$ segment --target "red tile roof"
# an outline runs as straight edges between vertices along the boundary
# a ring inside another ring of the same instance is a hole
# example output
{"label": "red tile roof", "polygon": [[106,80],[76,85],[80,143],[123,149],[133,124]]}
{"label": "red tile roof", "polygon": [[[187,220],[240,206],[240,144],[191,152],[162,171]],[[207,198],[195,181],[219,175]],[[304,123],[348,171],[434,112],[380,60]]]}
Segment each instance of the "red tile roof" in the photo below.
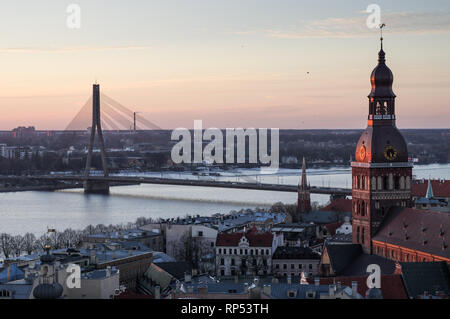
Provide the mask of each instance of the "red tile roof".
{"label": "red tile roof", "polygon": [[335,199],[329,205],[319,210],[324,211],[344,212],[351,212],[352,210],[352,200],[350,199]]}
{"label": "red tile roof", "polygon": [[[382,295],[383,299],[408,299],[407,293],[403,283],[401,275],[395,274],[391,275],[381,275],[381,287]],[[352,281],[356,281],[358,284],[357,289],[359,294],[361,294],[364,298],[368,289],[366,282],[367,280],[367,276],[353,276],[349,277],[334,277],[320,278],[320,285],[327,285],[334,284],[338,282],[345,286],[352,287]],[[314,279],[310,279],[309,282],[310,284],[314,284]]]}
{"label": "red tile roof", "polygon": [[326,228],[328,233],[332,236],[334,236],[336,234],[336,230],[344,223],[342,222],[338,222],[334,223],[326,224],[325,227]]}
{"label": "red tile roof", "polygon": [[[450,180],[446,180],[442,181],[438,180],[431,180],[432,187],[434,196],[439,197],[450,198]],[[428,185],[428,181],[426,179],[423,183],[422,180],[415,180],[412,186],[412,195],[416,197],[425,197],[426,195]]]}
{"label": "red tile roof", "polygon": [[[248,239],[250,247],[271,247],[273,239],[273,234],[269,232],[263,233],[248,232],[244,235]],[[244,234],[244,233],[241,232],[237,233],[220,233],[218,234],[216,246],[238,246],[239,243]]]}
{"label": "red tile roof", "polygon": [[[427,253],[446,258],[450,258],[450,238],[449,234],[450,226],[450,214],[446,212],[433,211],[410,208],[401,208],[397,207],[390,210],[387,219],[383,222],[382,226],[373,239],[380,242],[399,246]],[[441,228],[443,232],[441,235]]]}

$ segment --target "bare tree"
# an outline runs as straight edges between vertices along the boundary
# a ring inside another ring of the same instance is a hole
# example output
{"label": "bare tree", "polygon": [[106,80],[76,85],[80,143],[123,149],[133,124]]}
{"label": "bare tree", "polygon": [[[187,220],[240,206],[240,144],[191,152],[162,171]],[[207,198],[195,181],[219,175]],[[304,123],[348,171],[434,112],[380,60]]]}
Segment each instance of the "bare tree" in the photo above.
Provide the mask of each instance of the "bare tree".
{"label": "bare tree", "polygon": [[1,233],[3,234],[0,234],[0,248],[2,253],[5,258],[10,258],[11,255],[13,251],[13,246],[12,242],[13,240],[11,235],[5,233]]}
{"label": "bare tree", "polygon": [[34,234],[30,233],[26,233],[23,238],[23,250],[29,255],[33,253],[35,251],[36,247],[36,238]]}
{"label": "bare tree", "polygon": [[22,236],[20,235],[16,235],[11,238],[12,251],[15,257],[17,257],[21,256],[23,249],[24,245],[24,241]]}

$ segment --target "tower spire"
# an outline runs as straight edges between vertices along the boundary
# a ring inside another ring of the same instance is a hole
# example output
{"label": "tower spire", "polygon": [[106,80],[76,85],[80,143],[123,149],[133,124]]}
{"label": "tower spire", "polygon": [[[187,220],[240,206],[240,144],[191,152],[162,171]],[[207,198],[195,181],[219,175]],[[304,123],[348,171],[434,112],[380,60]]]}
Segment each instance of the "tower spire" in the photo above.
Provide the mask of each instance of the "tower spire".
{"label": "tower spire", "polygon": [[380,24],[380,38],[381,48],[379,54],[379,63],[385,63],[385,53],[383,49],[383,39],[384,41],[383,34],[383,29],[386,25],[383,23],[384,24]]}
{"label": "tower spire", "polygon": [[433,190],[432,188],[431,177],[429,177],[428,182],[426,197],[428,199],[432,199],[434,196]]}
{"label": "tower spire", "polygon": [[304,156],[303,159],[302,168],[301,183],[301,187],[302,189],[306,189],[307,188],[307,184],[306,169],[306,160]]}
{"label": "tower spire", "polygon": [[297,209],[298,213],[307,213],[311,211],[311,206],[310,191],[309,186],[307,182],[306,171],[306,160],[304,156],[303,158],[302,169],[302,173],[300,182],[298,186],[298,198]]}

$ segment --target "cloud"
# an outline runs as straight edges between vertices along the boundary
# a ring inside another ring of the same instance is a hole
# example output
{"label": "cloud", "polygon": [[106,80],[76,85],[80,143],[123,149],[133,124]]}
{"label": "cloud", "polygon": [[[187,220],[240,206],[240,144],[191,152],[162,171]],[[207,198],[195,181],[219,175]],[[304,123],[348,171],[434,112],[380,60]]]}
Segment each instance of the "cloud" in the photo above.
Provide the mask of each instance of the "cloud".
{"label": "cloud", "polygon": [[[372,36],[375,30],[367,27],[366,22],[368,15],[366,12],[365,15],[349,18],[329,18],[320,20],[306,21],[300,26],[294,29],[288,30],[267,30],[265,35],[275,38],[293,39],[312,38],[356,38]],[[390,34],[425,34],[450,32],[450,12],[430,12],[426,13],[408,12],[395,12],[382,14],[382,22],[387,24],[387,29]]]}
{"label": "cloud", "polygon": [[99,51],[122,50],[137,50],[150,48],[150,46],[100,46],[96,47],[86,46],[80,46],[78,47],[20,47],[4,48],[0,48],[0,53],[71,53],[76,52]]}

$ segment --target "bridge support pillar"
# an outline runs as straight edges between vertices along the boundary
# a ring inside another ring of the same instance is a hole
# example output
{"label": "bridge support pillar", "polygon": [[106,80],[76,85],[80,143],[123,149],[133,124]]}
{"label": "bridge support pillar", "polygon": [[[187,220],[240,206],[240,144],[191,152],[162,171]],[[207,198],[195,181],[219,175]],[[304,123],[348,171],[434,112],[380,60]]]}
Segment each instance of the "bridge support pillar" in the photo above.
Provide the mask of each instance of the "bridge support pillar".
{"label": "bridge support pillar", "polygon": [[83,184],[85,194],[98,194],[109,195],[110,192],[109,187],[109,182],[89,181],[85,181]]}

